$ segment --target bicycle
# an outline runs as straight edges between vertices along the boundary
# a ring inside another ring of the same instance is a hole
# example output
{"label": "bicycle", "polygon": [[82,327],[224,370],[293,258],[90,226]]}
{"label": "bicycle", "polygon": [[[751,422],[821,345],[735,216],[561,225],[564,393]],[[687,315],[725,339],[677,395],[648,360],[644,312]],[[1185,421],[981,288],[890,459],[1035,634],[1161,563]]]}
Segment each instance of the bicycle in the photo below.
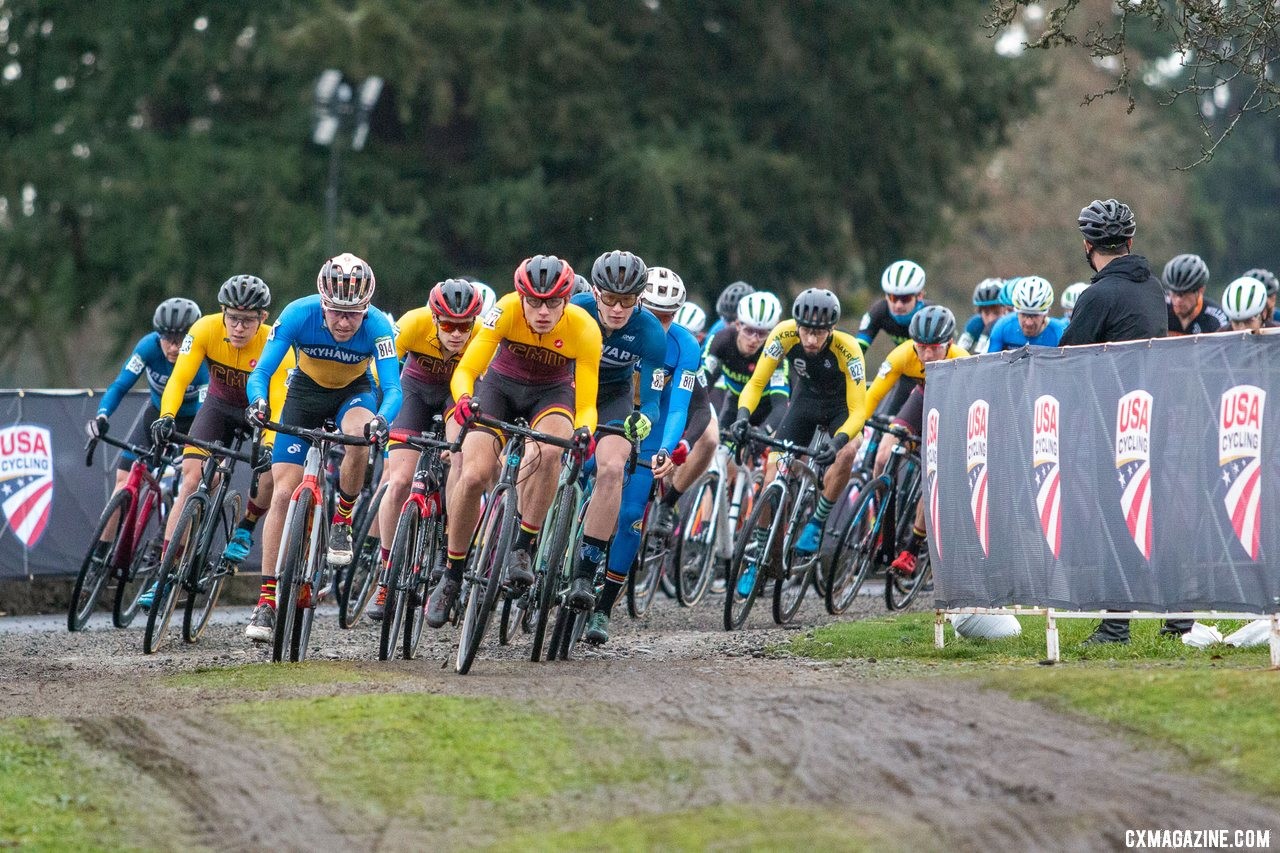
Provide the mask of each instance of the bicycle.
{"label": "bicycle", "polygon": [[[353,509],[352,524],[352,539],[355,550],[351,564],[335,569],[333,589],[338,607],[339,627],[350,630],[362,620],[375,589],[379,565],[379,549],[368,537],[368,532],[377,516],[378,508],[385,494],[386,485],[382,484],[377,491],[362,490]],[[368,482],[380,482],[382,455],[377,455],[372,463]],[[336,496],[336,475],[330,479],[335,488],[331,495],[331,503],[326,511],[332,519]]]}
{"label": "bicycle", "polygon": [[676,554],[677,530],[665,535],[659,535],[653,531],[650,521],[652,514],[656,513],[665,485],[655,480],[651,488],[642,521],[642,535],[639,549],[627,578],[626,591],[627,608],[630,616],[637,619],[646,616],[658,589],[668,575],[674,576],[680,573],[673,567],[680,565],[672,559]]}
{"label": "bicycle", "polygon": [[139,609],[139,600],[160,565],[164,531],[173,498],[172,491],[161,484],[164,473],[174,462],[158,447],[147,448],[115,439],[104,434],[89,439],[85,448],[87,468],[92,466],[97,444],[103,443],[135,454],[126,482],[108,501],[101,514],[88,550],[78,571],[68,609],[67,630],[74,632],[83,630],[109,577],[117,581],[111,616],[115,627],[126,628],[131,624]]}
{"label": "bicycle", "polygon": [[386,594],[379,644],[379,660],[393,659],[397,645],[401,646],[403,658],[409,661],[416,656],[425,622],[424,607],[431,589],[443,573],[446,557],[445,547],[446,509],[444,503],[445,470],[443,452],[458,450],[459,444],[439,439],[443,431],[437,415],[433,430],[420,433],[393,429],[391,438],[419,450],[410,492],[402,507],[393,538],[385,574]]}
{"label": "bicycle", "polygon": [[[831,530],[843,532],[851,523],[862,489],[873,479],[875,462],[882,433],[868,425],[863,430],[864,440],[855,457],[853,470],[849,482],[836,502],[827,526]],[[833,544],[830,550],[830,556],[822,570],[814,573],[815,589],[829,615],[840,615],[843,611],[836,611],[832,609],[834,599],[830,591],[837,565],[836,548]],[[824,541],[839,542],[839,535],[832,535],[829,539],[824,537]],[[852,595],[856,596],[858,590],[854,589]]]}
{"label": "bicycle", "polygon": [[920,459],[918,453],[920,438],[877,417],[867,422],[877,432],[893,434],[899,438],[884,471],[865,486],[855,508],[852,520],[841,536],[832,559],[833,570],[827,610],[838,615],[848,608],[868,575],[877,566],[885,566],[885,603],[890,610],[900,610],[909,605],[925,585],[931,569],[927,553],[920,558],[915,572],[908,577],[892,567],[891,563],[909,538],[922,488]]}
{"label": "bicycle", "polygon": [[[468,424],[492,427],[505,436],[499,482],[490,490],[473,542],[459,595],[461,623],[455,669],[460,675],[469,672],[492,616],[499,592],[505,588],[505,562],[514,542],[519,519],[518,494],[515,488],[527,441],[554,446],[569,452],[570,464],[561,474],[561,485],[567,481],[566,471],[581,466],[586,447],[571,439],[563,439],[530,429],[522,419],[511,423],[487,417],[475,410],[473,401],[473,415]],[[547,516],[555,523],[542,525],[542,536],[547,536],[554,543],[562,535],[567,539],[567,528],[563,522],[565,502],[574,498],[576,493],[559,487],[551,506],[562,511],[562,516]],[[544,634],[548,604],[545,594],[540,596],[538,617]],[[560,547],[561,554],[567,546],[567,541]],[[538,585],[536,573],[533,587]]]}
{"label": "bicycle", "polygon": [[[746,466],[749,455],[745,445],[731,450],[726,443],[732,441],[731,432],[721,429],[721,442],[708,469],[690,488],[686,494],[690,499],[681,517],[682,521],[676,547],[676,565],[680,567],[674,574],[677,599],[684,607],[696,606],[711,587],[717,568],[724,570],[732,556],[733,542],[763,483],[763,473],[759,468]],[[729,473],[731,455],[736,464],[731,480]]]}
{"label": "bicycle", "polygon": [[[274,662],[305,660],[318,599],[335,584],[337,572],[326,559],[332,514],[328,511],[335,486],[324,474],[326,457],[335,445],[369,447],[364,477],[352,523],[353,530],[367,529],[376,513],[385,485],[370,499],[374,460],[380,449],[377,443],[337,431],[334,421],[327,421],[320,429],[306,429],[267,421],[260,428],[304,439],[310,444],[305,460],[302,480],[292,494],[284,524],[284,533],[277,560],[277,615],[272,642],[272,658]],[[261,435],[260,430],[255,437],[255,447]]]}
{"label": "bicycle", "polygon": [[[792,619],[800,606],[820,558],[818,551],[804,556],[793,548],[804,526],[815,511],[822,484],[820,474],[804,456],[812,457],[824,443],[825,431],[818,429],[808,446],[777,440],[757,430],[749,431],[750,442],[781,451],[774,477],[760,493],[736,538],[726,586],[723,623],[726,630],[739,630],[745,622],[761,589],[761,579],[768,577],[774,581],[772,613],[776,624],[784,624]],[[738,593],[738,581],[746,566],[752,563],[758,568],[746,595]],[[756,532],[766,512],[770,515],[762,548]]]}
{"label": "bicycle", "polygon": [[255,492],[258,473],[253,456],[240,452],[247,434],[237,433],[231,447],[203,441],[177,432],[172,437],[172,445],[188,445],[204,450],[209,454],[203,461],[200,484],[185,503],[161,562],[156,588],[143,637],[143,653],[153,654],[166,644],[169,625],[177,605],[179,589],[186,592],[182,631],[183,640],[188,644],[195,643],[207,625],[226,579],[237,572],[237,565],[222,558],[223,551],[234,531],[243,507],[243,497],[230,486],[236,461],[256,467],[250,493]]}

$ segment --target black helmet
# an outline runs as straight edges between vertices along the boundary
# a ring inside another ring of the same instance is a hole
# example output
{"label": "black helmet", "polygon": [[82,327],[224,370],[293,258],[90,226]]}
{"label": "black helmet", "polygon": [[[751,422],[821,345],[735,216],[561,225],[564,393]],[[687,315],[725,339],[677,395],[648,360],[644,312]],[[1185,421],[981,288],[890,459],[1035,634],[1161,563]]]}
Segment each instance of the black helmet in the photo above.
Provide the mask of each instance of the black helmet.
{"label": "black helmet", "polygon": [[726,324],[736,321],[738,304],[744,296],[755,292],[754,287],[743,281],[736,281],[725,288],[718,297],[715,308],[717,313]]}
{"label": "black helmet", "polygon": [[926,345],[946,342],[950,342],[956,326],[955,316],[950,309],[940,305],[927,305],[915,313],[909,327],[909,335],[913,341]]}
{"label": "black helmet", "polygon": [[592,292],[591,285],[583,275],[575,273],[574,280],[570,296],[575,296],[584,293],[588,293]]}
{"label": "black helmet", "polygon": [[1130,207],[1114,199],[1103,200],[1095,200],[1081,210],[1078,219],[1078,226],[1085,239],[1099,248],[1116,248],[1122,246],[1136,234],[1136,223]]}
{"label": "black helmet", "polygon": [[1001,295],[1005,280],[998,278],[988,278],[981,281],[975,288],[973,294],[973,306],[978,307],[996,306],[1001,304]]}
{"label": "black helmet", "polygon": [[434,315],[453,321],[463,321],[476,317],[481,311],[483,299],[480,291],[468,280],[457,278],[449,278],[434,285],[429,295],[428,306]]}
{"label": "black helmet", "polygon": [[177,297],[164,300],[157,308],[153,316],[153,326],[155,330],[163,335],[172,334],[186,334],[189,329],[201,316],[201,311],[197,304],[189,299]]}
{"label": "black helmet", "polygon": [[591,283],[601,291],[622,295],[638,295],[645,289],[647,278],[647,266],[643,260],[630,252],[617,250],[600,255],[594,262],[591,271]]}
{"label": "black helmet", "polygon": [[833,327],[839,319],[841,310],[838,297],[828,289],[810,288],[801,292],[795,299],[792,309],[792,316],[798,326],[811,328],[828,329]]}
{"label": "black helmet", "polygon": [[1265,285],[1268,297],[1275,296],[1280,290],[1280,281],[1275,274],[1268,270],[1260,268],[1255,268],[1244,273],[1243,277],[1253,278],[1261,282]]}
{"label": "black helmet", "polygon": [[1165,288],[1172,292],[1183,293],[1206,287],[1209,277],[1209,273],[1206,263],[1196,254],[1180,254],[1168,261],[1163,270],[1162,278]]}
{"label": "black helmet", "polygon": [[271,297],[268,286],[258,277],[251,275],[237,275],[226,280],[219,289],[218,298],[220,305],[231,308],[249,310],[258,310],[265,309],[270,305]]}

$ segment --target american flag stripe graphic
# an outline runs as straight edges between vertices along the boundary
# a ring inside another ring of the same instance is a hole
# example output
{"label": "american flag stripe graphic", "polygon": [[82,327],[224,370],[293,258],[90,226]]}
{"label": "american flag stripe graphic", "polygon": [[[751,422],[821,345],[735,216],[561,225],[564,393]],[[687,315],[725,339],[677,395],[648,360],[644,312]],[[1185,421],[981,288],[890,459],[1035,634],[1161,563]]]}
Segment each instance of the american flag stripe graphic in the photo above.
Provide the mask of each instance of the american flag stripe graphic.
{"label": "american flag stripe graphic", "polygon": [[1121,506],[1125,516],[1126,523],[1137,546],[1145,558],[1149,558],[1152,536],[1152,519],[1150,511],[1150,495],[1149,491],[1150,467],[1149,462],[1143,462],[1130,477],[1125,485],[1121,500]]}
{"label": "american flag stripe graphic", "polygon": [[1257,559],[1260,543],[1260,490],[1258,486],[1260,480],[1261,468],[1259,459],[1255,457],[1249,460],[1231,484],[1225,497],[1225,502],[1237,537],[1251,559]]}
{"label": "american flag stripe graphic", "polygon": [[48,521],[53,485],[52,480],[46,477],[21,477],[11,481],[16,487],[16,491],[4,500],[3,507],[12,530],[18,538],[29,546],[39,539],[43,533]]}
{"label": "american flag stripe graphic", "polygon": [[974,483],[971,487],[971,510],[979,540],[985,555],[989,554],[988,542],[987,505],[987,474],[985,465],[983,465]]}
{"label": "american flag stripe graphic", "polygon": [[1042,530],[1055,558],[1059,557],[1061,544],[1061,508],[1059,487],[1060,481],[1058,465],[1048,465],[1037,494],[1037,502]]}

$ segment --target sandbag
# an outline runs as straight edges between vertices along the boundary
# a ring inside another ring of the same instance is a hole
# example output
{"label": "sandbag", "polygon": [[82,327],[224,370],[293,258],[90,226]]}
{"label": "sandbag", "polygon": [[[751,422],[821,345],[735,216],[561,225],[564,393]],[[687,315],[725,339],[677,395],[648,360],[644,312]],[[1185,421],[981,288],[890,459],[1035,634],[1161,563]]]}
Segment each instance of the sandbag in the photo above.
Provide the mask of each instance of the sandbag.
{"label": "sandbag", "polygon": [[949,618],[957,635],[963,637],[973,639],[1002,639],[1021,635],[1021,625],[1015,616],[1007,614],[951,614]]}

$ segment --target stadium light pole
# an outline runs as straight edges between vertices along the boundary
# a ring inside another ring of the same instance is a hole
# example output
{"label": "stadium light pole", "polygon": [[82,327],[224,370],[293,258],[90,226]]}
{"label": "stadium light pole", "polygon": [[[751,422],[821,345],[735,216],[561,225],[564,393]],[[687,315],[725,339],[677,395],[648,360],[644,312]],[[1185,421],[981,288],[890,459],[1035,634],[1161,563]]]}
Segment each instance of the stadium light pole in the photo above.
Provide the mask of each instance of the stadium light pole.
{"label": "stadium light pole", "polygon": [[312,140],[315,144],[328,148],[330,153],[329,172],[325,195],[325,249],[330,257],[336,252],[336,232],[338,209],[340,166],[340,153],[349,132],[351,151],[361,151],[367,142],[369,131],[369,118],[380,96],[384,83],[382,77],[370,76],[357,86],[345,79],[341,71],[327,68],[317,80],[314,90],[314,124]]}

